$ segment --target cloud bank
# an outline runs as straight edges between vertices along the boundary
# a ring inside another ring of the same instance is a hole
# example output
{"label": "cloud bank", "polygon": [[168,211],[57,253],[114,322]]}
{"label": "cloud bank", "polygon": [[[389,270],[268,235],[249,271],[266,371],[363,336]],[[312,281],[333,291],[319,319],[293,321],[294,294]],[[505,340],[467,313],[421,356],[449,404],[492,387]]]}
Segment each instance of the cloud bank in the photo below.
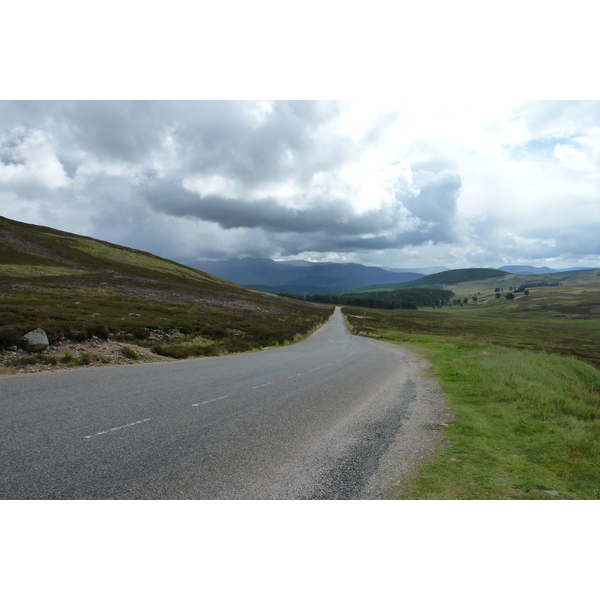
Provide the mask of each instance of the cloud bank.
{"label": "cloud bank", "polygon": [[442,265],[454,267],[530,264],[554,266],[600,265],[600,102],[552,102],[434,105],[407,103],[389,106],[338,102],[147,101],[17,102],[0,102],[0,215],[71,231],[150,251],[178,261],[244,256],[349,261],[393,267]]}

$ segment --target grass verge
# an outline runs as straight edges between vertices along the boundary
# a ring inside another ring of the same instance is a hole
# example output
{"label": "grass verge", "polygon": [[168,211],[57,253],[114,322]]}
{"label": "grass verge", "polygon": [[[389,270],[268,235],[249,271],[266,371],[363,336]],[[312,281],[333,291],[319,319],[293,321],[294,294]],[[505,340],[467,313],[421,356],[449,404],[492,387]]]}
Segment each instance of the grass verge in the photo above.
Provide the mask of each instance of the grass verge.
{"label": "grass verge", "polygon": [[[516,349],[460,336],[407,333],[385,327],[378,310],[367,329],[360,325],[362,332],[386,341],[409,345],[426,356],[433,364],[455,417],[445,429],[445,442],[439,450],[434,462],[424,466],[409,479],[390,491],[389,498],[407,499],[600,499],[600,370],[573,357]],[[359,320],[350,318],[349,322],[356,327]]]}

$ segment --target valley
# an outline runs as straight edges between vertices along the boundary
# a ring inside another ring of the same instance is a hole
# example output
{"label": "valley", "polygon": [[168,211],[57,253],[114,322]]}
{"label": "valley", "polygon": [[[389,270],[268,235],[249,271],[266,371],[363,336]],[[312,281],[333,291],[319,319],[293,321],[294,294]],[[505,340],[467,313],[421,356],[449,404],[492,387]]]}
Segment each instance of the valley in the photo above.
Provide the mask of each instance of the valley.
{"label": "valley", "polygon": [[[18,382],[17,374],[35,373],[32,378],[60,375],[41,371],[85,370],[89,367],[171,362],[186,358],[227,356],[284,347],[302,341],[328,321],[338,303],[352,334],[401,347],[429,361],[446,397],[445,419],[421,425],[433,428],[425,462],[410,467],[405,476],[378,489],[378,497],[402,499],[600,499],[598,479],[600,419],[600,269],[516,273],[494,269],[449,269],[405,281],[382,282],[336,294],[269,294],[142,252],[93,239],[1,218],[0,227],[0,373]],[[288,480],[290,497],[357,497],[321,482],[308,493],[291,490],[296,483]],[[44,330],[49,342],[44,350],[27,350],[23,335],[39,328]],[[262,497],[263,491],[205,489],[204,494],[229,494],[233,497]],[[392,300],[412,299],[411,309],[376,307]],[[392,459],[391,473],[403,463],[408,446]],[[257,379],[255,387],[267,393],[275,382]],[[322,482],[343,476],[332,466],[330,476],[321,471]],[[360,374],[369,353],[352,367]],[[156,494],[171,498],[169,488],[156,488]],[[204,402],[213,402],[209,385]],[[131,414],[131,424],[146,423]],[[306,271],[307,264],[290,267]],[[288,394],[285,385],[276,394]]]}

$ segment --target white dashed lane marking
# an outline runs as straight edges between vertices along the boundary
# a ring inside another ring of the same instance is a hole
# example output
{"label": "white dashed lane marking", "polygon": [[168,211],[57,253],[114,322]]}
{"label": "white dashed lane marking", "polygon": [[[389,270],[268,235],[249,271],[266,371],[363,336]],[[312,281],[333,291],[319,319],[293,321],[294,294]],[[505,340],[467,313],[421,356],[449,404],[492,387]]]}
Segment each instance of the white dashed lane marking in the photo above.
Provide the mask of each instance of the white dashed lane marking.
{"label": "white dashed lane marking", "polygon": [[224,399],[228,397],[227,395],[220,397],[209,400],[203,402],[192,404],[192,406],[198,406],[206,404],[217,401],[218,400]]}
{"label": "white dashed lane marking", "polygon": [[89,439],[95,436],[103,435],[112,432],[125,428],[126,428],[149,421],[150,419],[148,418],[131,423],[112,428],[104,431],[98,432],[94,434],[84,436],[85,439]]}

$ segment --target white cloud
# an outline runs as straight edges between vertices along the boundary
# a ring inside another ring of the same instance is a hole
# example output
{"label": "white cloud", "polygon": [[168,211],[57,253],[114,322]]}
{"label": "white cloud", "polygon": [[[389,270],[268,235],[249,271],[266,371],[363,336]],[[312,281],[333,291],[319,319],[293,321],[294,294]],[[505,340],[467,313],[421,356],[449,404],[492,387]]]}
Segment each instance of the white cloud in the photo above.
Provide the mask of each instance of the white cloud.
{"label": "white cloud", "polygon": [[553,154],[559,161],[565,167],[572,170],[582,172],[594,172],[599,171],[597,167],[589,158],[586,152],[571,145],[561,144],[557,144],[554,149]]}
{"label": "white cloud", "polygon": [[7,188],[16,188],[38,186],[51,190],[68,187],[71,182],[57,156],[55,147],[49,134],[41,130],[27,131],[21,128],[4,133],[0,139],[0,184]]}

